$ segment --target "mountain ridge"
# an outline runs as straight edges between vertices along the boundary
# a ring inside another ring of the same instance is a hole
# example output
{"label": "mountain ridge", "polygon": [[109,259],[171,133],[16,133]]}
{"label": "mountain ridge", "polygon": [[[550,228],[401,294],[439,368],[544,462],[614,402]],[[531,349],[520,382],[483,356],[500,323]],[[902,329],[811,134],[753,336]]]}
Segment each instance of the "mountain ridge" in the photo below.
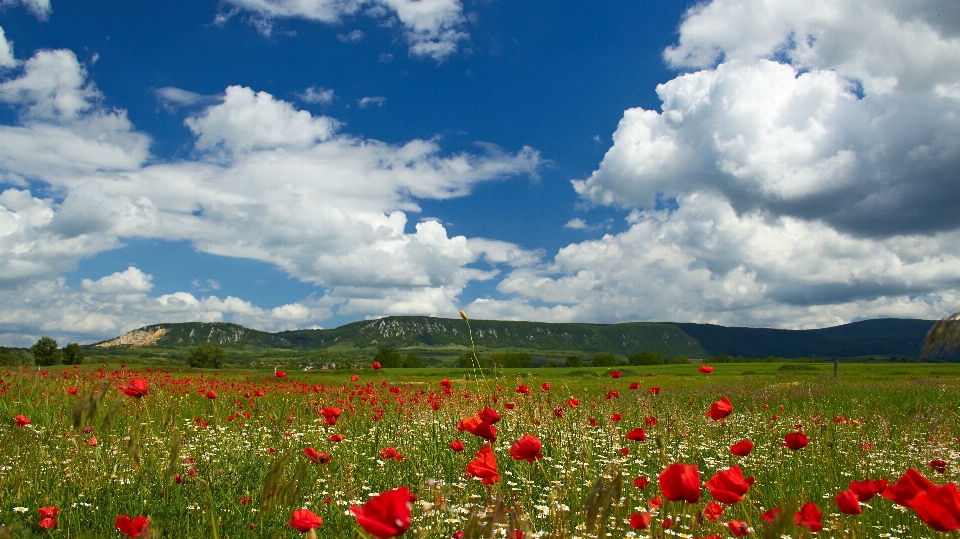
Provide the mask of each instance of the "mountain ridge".
{"label": "mountain ridge", "polygon": [[[802,357],[918,355],[921,341],[935,321],[887,318],[862,321],[826,328],[808,330],[732,327],[707,324],[660,322],[631,322],[611,324],[526,322],[520,321],[471,320],[474,341],[480,349],[502,349],[568,351],[575,353],[613,352],[625,356],[644,351],[657,352],[665,356],[704,357],[722,355],[753,357]],[[227,348],[272,348],[296,350],[338,349],[373,350],[380,348],[415,349],[467,349],[471,341],[464,320],[418,316],[393,316],[355,322],[331,329],[306,329],[271,333],[252,329],[233,323],[211,322],[163,323],[139,328],[119,337],[88,346],[184,348],[208,342]]]}

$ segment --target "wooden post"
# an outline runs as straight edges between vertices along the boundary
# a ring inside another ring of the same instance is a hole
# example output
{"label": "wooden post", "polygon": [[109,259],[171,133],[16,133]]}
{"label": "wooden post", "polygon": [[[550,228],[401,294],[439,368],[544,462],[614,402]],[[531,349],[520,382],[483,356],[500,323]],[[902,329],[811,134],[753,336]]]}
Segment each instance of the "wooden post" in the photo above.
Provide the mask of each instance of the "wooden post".
{"label": "wooden post", "polygon": [[838,359],[836,358],[834,358],[834,367],[833,365],[834,376],[835,380],[838,376]]}

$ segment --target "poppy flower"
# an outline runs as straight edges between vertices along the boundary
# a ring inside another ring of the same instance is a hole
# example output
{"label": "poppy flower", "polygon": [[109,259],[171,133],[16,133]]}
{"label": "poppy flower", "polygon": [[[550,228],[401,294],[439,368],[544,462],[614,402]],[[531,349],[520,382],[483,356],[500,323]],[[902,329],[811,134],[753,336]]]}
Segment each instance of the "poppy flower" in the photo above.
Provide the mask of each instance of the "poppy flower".
{"label": "poppy flower", "polygon": [[929,461],[929,466],[941,474],[945,473],[945,469],[947,464],[944,460],[938,459]]}
{"label": "poppy flower", "polygon": [[14,419],[16,426],[21,427],[25,426],[31,423],[30,419],[25,416],[21,414],[22,415],[16,415]]}
{"label": "poppy flower", "polygon": [[78,388],[74,387],[72,387],[67,390],[68,394],[75,395],[78,393]]}
{"label": "poppy flower", "polygon": [[457,426],[459,430],[465,430],[477,437],[493,441],[496,437],[497,431],[493,424],[475,416],[466,418],[459,422]]}
{"label": "poppy flower", "polygon": [[657,418],[652,416],[649,416],[645,417],[645,426],[650,427],[656,426],[658,422]]}
{"label": "poppy flower", "polygon": [[721,400],[712,403],[710,410],[708,411],[706,415],[715,421],[717,421],[726,417],[732,413],[733,409],[732,404],[725,395]]}
{"label": "poppy flower", "polygon": [[551,384],[548,382],[544,382],[541,386],[541,390],[544,391],[549,391],[551,388]]}
{"label": "poppy flower", "polygon": [[649,479],[644,476],[634,478],[633,483],[637,488],[642,489],[646,488],[649,483]]}
{"label": "poppy flower", "polygon": [[136,538],[141,536],[149,523],[149,519],[145,516],[139,515],[132,520],[128,514],[118,516],[115,522],[115,528],[129,538]]}
{"label": "poppy flower", "polygon": [[91,437],[88,441],[88,445],[91,447],[95,447],[98,445],[98,441],[96,437]]}
{"label": "poppy flower", "polygon": [[610,377],[616,379],[621,378],[622,375],[621,372],[617,371],[613,371],[610,373]]}
{"label": "poppy flower", "polygon": [[651,517],[649,513],[645,512],[641,513],[635,512],[630,515],[629,519],[629,523],[631,527],[635,530],[640,530],[647,529],[651,522]]}
{"label": "poppy flower", "polygon": [[629,389],[634,390],[638,390],[639,388],[639,383],[637,382],[633,382],[629,385]]}
{"label": "poppy flower", "polygon": [[658,509],[662,507],[663,503],[661,496],[657,495],[652,498],[648,501],[648,504],[651,508]]}
{"label": "poppy flower", "polygon": [[394,458],[397,461],[401,461],[404,457],[397,452],[393,446],[389,446],[384,448],[379,451],[381,458],[386,459]]}
{"label": "poppy flower", "polygon": [[214,390],[209,390],[205,395],[205,397],[211,400],[212,400],[216,399],[218,395],[217,394]]}
{"label": "poppy flower", "polygon": [[737,520],[733,520],[728,523],[728,529],[733,536],[738,537],[743,537],[749,535],[749,527],[745,522]]}
{"label": "poppy flower", "polygon": [[643,428],[637,427],[639,428],[635,428],[626,434],[625,436],[627,440],[636,441],[645,441],[647,438],[646,434]]}
{"label": "poppy flower", "polygon": [[874,495],[882,493],[887,487],[889,481],[885,479],[874,481],[868,479],[861,482],[850,482],[849,485],[851,491],[855,493],[859,502],[866,502],[873,498]]}
{"label": "poppy flower", "polygon": [[823,527],[822,520],[822,514],[815,504],[812,502],[807,502],[794,516],[797,525],[807,528],[811,532],[819,532]]}
{"label": "poppy flower", "polygon": [[524,434],[520,439],[513,443],[509,450],[509,454],[516,460],[525,460],[529,462],[533,462],[537,459],[543,457],[541,450],[542,448],[542,443],[535,435]]}
{"label": "poppy flower", "polygon": [[306,533],[322,525],[323,519],[308,509],[299,509],[294,511],[291,516],[291,520],[286,523],[301,533]]}
{"label": "poppy flower", "polygon": [[808,445],[809,441],[808,437],[801,432],[791,432],[786,435],[783,445],[792,450],[798,450]]}
{"label": "poppy flower", "polygon": [[618,413],[616,413],[611,416],[611,421],[616,422],[620,421],[622,418],[622,414]]}
{"label": "poppy flower", "polygon": [[341,409],[333,407],[325,407],[321,410],[320,414],[324,417],[326,424],[331,425],[336,424],[337,420],[342,413]]}
{"label": "poppy flower", "polygon": [[381,368],[381,364],[378,362],[373,362],[371,365],[372,369],[377,370],[378,370]]}
{"label": "poppy flower", "polygon": [[359,377],[357,374],[353,374],[352,376],[351,374],[350,380],[351,382],[355,382],[358,381]]}
{"label": "poppy flower", "polygon": [[914,469],[910,467],[895,484],[890,486],[880,494],[900,505],[913,509],[924,522],[936,530],[944,532],[960,530],[960,493],[954,483],[948,483],[942,487],[935,485]]}
{"label": "poppy flower", "polygon": [[718,472],[709,480],[705,484],[713,497],[719,502],[730,505],[740,502],[754,482],[753,477],[744,478],[738,465]]}
{"label": "poppy flower", "polygon": [[659,474],[658,480],[661,491],[666,498],[671,501],[685,500],[690,503],[697,503],[701,497],[700,484],[700,476],[696,465],[689,465],[681,463],[675,463],[670,465]]}
{"label": "poppy flower", "polygon": [[358,524],[368,533],[379,539],[385,539],[394,537],[404,534],[409,528],[411,524],[411,504],[416,498],[405,485],[395,489],[384,492],[370,499],[361,507],[354,505],[351,510]]}
{"label": "poppy flower", "polygon": [[652,395],[658,395],[661,391],[660,387],[655,386],[648,388],[648,393]]}
{"label": "poppy flower", "polygon": [[730,447],[731,453],[737,456],[745,456],[749,455],[755,445],[749,440],[746,439],[734,444]]}
{"label": "poppy flower", "polygon": [[38,524],[39,527],[43,529],[50,529],[56,527],[57,523],[56,518],[59,512],[59,508],[52,506],[38,508],[38,511],[41,518]]}
{"label": "poppy flower", "polygon": [[624,455],[629,455],[630,451],[630,449],[626,447],[622,447],[620,450],[620,452]]}
{"label": "poppy flower", "polygon": [[251,503],[252,501],[252,496],[247,496],[249,497],[241,497],[239,501],[240,505],[245,505]]}
{"label": "poppy flower", "polygon": [[119,390],[129,396],[139,399],[147,394],[147,383],[145,379],[141,378],[136,378],[131,380],[127,386],[118,386]]}
{"label": "poppy flower", "polygon": [[565,403],[570,407],[577,407],[579,404],[579,400],[576,398],[571,398]]}
{"label": "poppy flower", "polygon": [[705,365],[699,367],[699,372],[707,374],[712,374],[713,371],[713,367]]}
{"label": "poppy flower", "polygon": [[775,507],[761,514],[761,518],[762,518],[770,524],[773,524],[774,522],[783,511],[783,508]]}
{"label": "poppy flower", "polygon": [[723,509],[721,505],[714,501],[708,503],[705,507],[703,513],[705,518],[711,521],[717,521],[721,514]]}
{"label": "poppy flower", "polygon": [[316,464],[327,464],[330,460],[330,455],[327,453],[322,451],[318,451],[313,448],[308,446],[303,450],[303,454]]}
{"label": "poppy flower", "polygon": [[466,467],[467,472],[472,476],[482,479],[482,484],[490,484],[497,483],[500,479],[494,454],[489,444],[485,444],[475,455],[475,457]]}
{"label": "poppy flower", "polygon": [[519,385],[515,390],[516,393],[521,394],[525,394],[529,395],[530,393],[528,386],[524,385]]}
{"label": "poppy flower", "polygon": [[450,449],[456,452],[460,452],[464,450],[466,448],[461,440],[457,439],[449,445]]}
{"label": "poppy flower", "polygon": [[338,433],[333,435],[329,438],[331,442],[337,443],[341,442],[345,439],[344,435]]}
{"label": "poppy flower", "polygon": [[835,502],[841,513],[854,515],[862,513],[862,509],[856,493],[851,490],[845,490],[836,495]]}

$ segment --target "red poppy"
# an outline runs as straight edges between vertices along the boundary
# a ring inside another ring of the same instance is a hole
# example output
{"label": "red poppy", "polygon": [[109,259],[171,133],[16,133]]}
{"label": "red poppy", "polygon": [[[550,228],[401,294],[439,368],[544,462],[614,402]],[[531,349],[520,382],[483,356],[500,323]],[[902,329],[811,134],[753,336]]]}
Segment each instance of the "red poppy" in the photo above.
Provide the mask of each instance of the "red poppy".
{"label": "red poppy", "polygon": [[700,476],[696,465],[689,465],[681,463],[675,463],[670,465],[659,474],[658,481],[663,495],[670,501],[684,500],[690,503],[697,503],[701,497],[700,484]]}
{"label": "red poppy", "polygon": [[652,498],[648,501],[648,504],[651,508],[658,509],[662,507],[663,503],[661,496],[657,495]]}
{"label": "red poppy", "polygon": [[764,520],[771,524],[775,523],[774,522],[783,511],[783,508],[775,507],[763,513],[761,516]]}
{"label": "red poppy", "polygon": [[730,505],[740,502],[751,486],[754,482],[754,477],[744,478],[739,467],[736,465],[728,469],[717,472],[705,485],[709,490],[714,498],[719,502]]}
{"label": "red poppy", "polygon": [[497,483],[500,479],[494,454],[489,444],[485,444],[475,455],[475,457],[466,467],[467,472],[472,476],[482,479],[482,484],[490,484]]}
{"label": "red poppy", "polygon": [[881,495],[886,498],[890,499],[899,505],[906,507],[910,507],[911,500],[921,491],[934,487],[935,485],[914,469],[910,467],[895,484],[889,486]]}
{"label": "red poppy", "polygon": [[216,399],[218,395],[217,394],[214,390],[209,390],[205,395],[205,397],[211,400]]}
{"label": "red poppy", "polygon": [[610,373],[610,377],[616,379],[621,378],[622,375],[621,372],[617,371],[613,371]]}
{"label": "red poppy", "polygon": [[731,453],[737,456],[745,456],[749,455],[755,445],[749,440],[745,439],[735,444],[730,447]]}
{"label": "red poppy", "polygon": [[342,442],[345,438],[343,434],[339,433],[335,434],[330,437],[330,441],[336,443]]}
{"label": "red poppy", "polygon": [[378,370],[381,368],[381,364],[378,362],[373,362],[371,365],[371,366],[374,370]]}
{"label": "red poppy", "polygon": [[294,511],[291,516],[291,520],[286,523],[291,526],[301,533],[306,533],[322,525],[323,519],[308,509],[299,509]]}
{"label": "red poppy", "polygon": [[529,395],[530,393],[528,386],[524,385],[519,385],[515,390],[516,393],[521,394],[525,394]]}
{"label": "red poppy", "polygon": [[835,502],[840,511],[845,514],[861,514],[862,509],[856,493],[851,490],[846,490],[839,493],[835,498]]}
{"label": "red poppy", "polygon": [[279,370],[275,372],[275,377],[280,378],[284,378],[288,375],[283,371]]}
{"label": "red poppy", "polygon": [[316,464],[327,464],[330,460],[330,455],[327,453],[322,451],[318,451],[313,448],[308,446],[303,450],[303,454]]}
{"label": "red poppy", "polygon": [[929,466],[935,470],[939,473],[945,473],[946,465],[947,465],[946,461],[940,459],[936,459],[929,462]]}
{"label": "red poppy", "polygon": [[404,534],[409,528],[411,524],[411,504],[416,498],[405,485],[398,488],[384,492],[370,499],[361,507],[355,505],[350,508],[358,524],[368,533],[379,539],[385,539],[394,537]]}
{"label": "red poppy", "polygon": [[928,480],[914,469],[910,467],[895,484],[890,486],[880,494],[900,505],[913,509],[924,522],[936,530],[944,532],[960,530],[960,493],[954,483],[947,483],[943,487],[939,487]]}
{"label": "red poppy", "polygon": [[127,386],[118,386],[119,390],[129,396],[139,399],[147,394],[147,383],[145,379],[141,378],[136,378],[131,380]]}
{"label": "red poppy", "polygon": [[721,400],[712,403],[710,410],[708,411],[706,415],[715,421],[717,421],[726,417],[732,413],[733,409],[732,404],[725,395]]}
{"label": "red poppy", "polygon": [[537,459],[543,457],[541,450],[542,448],[542,443],[536,436],[525,434],[511,446],[508,453],[516,460],[525,460],[529,462],[533,462]]}
{"label": "red poppy", "polygon": [[450,449],[456,452],[460,452],[464,450],[465,448],[464,444],[463,443],[460,439],[457,439],[449,445]]}
{"label": "red poppy", "polygon": [[713,371],[713,367],[705,365],[699,367],[699,372],[707,374],[712,374]]}
{"label": "red poppy", "polygon": [[646,488],[649,483],[649,479],[644,476],[634,478],[633,483],[637,488],[642,489]]}
{"label": "red poppy", "polygon": [[640,389],[639,388],[639,383],[637,382],[633,382],[629,385],[629,389],[634,390]]}
{"label": "red poppy", "polygon": [[118,516],[115,522],[115,528],[125,535],[129,538],[136,538],[141,536],[149,523],[149,519],[145,516],[137,516],[132,520],[128,514]]}
{"label": "red poppy", "polygon": [[661,391],[659,387],[655,386],[648,388],[648,393],[652,395],[658,395]]}
{"label": "red poppy", "polygon": [[874,495],[882,493],[887,487],[889,481],[885,479],[874,481],[868,479],[861,482],[849,482],[850,490],[856,494],[858,501],[863,502],[868,501],[873,498]]}
{"label": "red poppy", "polygon": [[630,515],[629,519],[629,523],[631,527],[635,530],[640,530],[647,529],[651,522],[651,517],[649,513],[645,512],[641,513],[635,512]]}
{"label": "red poppy", "polygon": [[656,417],[652,416],[648,416],[646,417],[645,418],[645,425],[648,427],[652,427],[657,425],[658,421]]}
{"label": "red poppy", "polygon": [[715,501],[713,502],[709,502],[705,507],[703,513],[705,518],[711,521],[717,521],[721,514],[723,509],[721,505]]}
{"label": "red poppy", "polygon": [[549,391],[551,388],[551,384],[548,382],[544,382],[541,386],[541,390],[544,391]]}
{"label": "red poppy", "polygon": [[25,426],[31,423],[30,419],[25,416],[21,414],[22,415],[18,415],[14,418],[16,426],[21,427]]}
{"label": "red poppy", "polygon": [[325,421],[328,425],[332,425],[336,424],[337,420],[342,413],[341,409],[333,407],[325,407],[321,410],[320,414],[324,417]]}
{"label": "red poppy", "polygon": [[728,523],[728,531],[736,537],[743,537],[749,534],[749,527],[745,522],[737,520],[733,520]]}
{"label": "red poppy", "polygon": [[98,445],[98,441],[96,437],[91,437],[88,441],[88,445],[91,447],[95,447]]}
{"label": "red poppy", "polygon": [[627,440],[636,441],[645,441],[647,438],[646,434],[643,428],[637,427],[639,428],[635,428],[626,434],[625,436]]}
{"label": "red poppy", "polygon": [[350,378],[350,381],[354,382],[358,381],[359,377],[357,374],[353,374]]}
{"label": "red poppy", "polygon": [[497,431],[491,422],[485,421],[479,417],[475,416],[466,418],[459,422],[457,426],[458,430],[466,430],[475,436],[491,441],[495,439]]}
{"label": "red poppy", "polygon": [[783,445],[792,450],[798,450],[808,445],[809,441],[808,437],[801,432],[791,432],[786,435]]}
{"label": "red poppy", "polygon": [[43,529],[50,529],[56,527],[57,523],[56,518],[59,512],[58,508],[54,506],[40,507],[38,511],[41,518],[38,524],[39,527]]}
{"label": "red poppy", "polygon": [[72,387],[67,390],[68,394],[74,395],[78,393],[78,389],[76,387]]}
{"label": "red poppy", "polygon": [[822,513],[813,502],[807,502],[794,516],[795,520],[799,526],[806,528],[811,532],[817,532],[821,530],[823,526],[821,521],[822,517]]}
{"label": "red poppy", "polygon": [[579,404],[579,400],[576,398],[571,398],[565,403],[570,407],[577,407]]}
{"label": "red poppy", "polygon": [[393,446],[389,446],[384,448],[379,451],[381,458],[386,459],[394,458],[397,461],[401,461],[404,457],[397,452]]}
{"label": "red poppy", "polygon": [[616,413],[611,416],[611,421],[616,422],[620,421],[622,418],[622,414],[618,413]]}
{"label": "red poppy", "polygon": [[630,451],[630,449],[626,447],[624,447],[620,449],[620,452],[624,455],[629,455]]}

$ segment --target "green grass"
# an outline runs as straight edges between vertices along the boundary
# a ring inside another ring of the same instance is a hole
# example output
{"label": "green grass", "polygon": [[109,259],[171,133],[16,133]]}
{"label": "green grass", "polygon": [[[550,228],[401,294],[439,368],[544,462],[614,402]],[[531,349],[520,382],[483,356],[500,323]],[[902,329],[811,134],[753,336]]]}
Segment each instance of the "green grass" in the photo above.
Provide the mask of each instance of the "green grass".
{"label": "green grass", "polygon": [[[528,537],[596,537],[600,529],[588,529],[589,495],[599,480],[608,490],[601,499],[610,512],[604,532],[622,538],[632,532],[624,520],[658,494],[657,475],[671,462],[698,464],[702,481],[735,463],[756,480],[743,502],[725,508],[719,521],[691,524],[711,497],[706,488],[699,503],[668,502],[652,516],[657,535],[667,515],[673,516],[675,533],[729,537],[725,522],[744,519],[762,536],[765,526],[759,514],[773,507],[795,507],[813,500],[824,514],[824,537],[937,537],[912,511],[900,511],[889,500],[875,498],[857,519],[839,514],[832,498],[854,480],[887,478],[894,481],[910,466],[937,482],[956,481],[960,473],[960,366],[937,364],[841,364],[836,379],[831,364],[806,364],[817,370],[782,370],[797,363],[716,364],[713,375],[699,374],[697,364],[619,368],[622,378],[610,378],[610,368],[506,369],[478,378],[471,368],[360,370],[358,382],[349,382],[352,371],[291,372],[282,380],[265,371],[233,369],[220,372],[183,370],[112,373],[113,363],[100,381],[97,368],[51,369],[46,377],[33,368],[0,377],[0,522],[15,537],[121,537],[112,527],[117,514],[147,515],[161,537],[212,537],[214,526],[220,537],[300,537],[286,522],[294,508],[308,507],[325,519],[316,536],[338,538],[360,533],[346,511],[379,492],[405,485],[418,495],[409,537],[450,537],[457,529],[479,530],[486,510],[509,505],[511,518],[500,523],[524,529]],[[502,414],[494,447],[501,480],[489,487],[464,476],[466,465],[484,442],[456,428],[459,421],[488,405]],[[83,396],[106,384],[109,388],[92,421],[75,429],[70,414],[79,399],[66,391],[75,386]],[[544,458],[534,463],[512,460],[506,449],[524,433],[542,439]],[[794,452],[782,446],[784,435],[800,424],[811,445]],[[136,377],[147,378],[149,394],[138,401],[116,390]],[[723,395],[734,404],[734,414],[716,423],[704,414]],[[48,532],[37,527],[39,506],[59,507],[58,526]],[[272,465],[288,495],[272,500],[263,491]],[[330,464],[313,465],[301,454],[306,445],[332,454]],[[756,445],[749,457],[731,456],[728,446],[747,437]],[[327,425],[317,412],[327,405],[344,409],[337,425]],[[624,433],[643,426],[649,437],[645,442],[626,441]],[[926,464],[936,457],[948,461],[945,475],[935,474]],[[393,445],[404,460],[383,460],[378,450]],[[30,417],[31,425],[17,428],[12,420],[17,413]],[[631,484],[637,476],[649,477],[651,484],[642,491]],[[468,449],[456,454],[447,446],[459,437]],[[438,381],[452,380],[452,395],[442,395]],[[441,403],[436,411],[429,404],[431,390]],[[206,399],[200,389],[217,391],[216,400]],[[807,533],[792,527],[784,532],[798,538]],[[514,392],[520,383],[529,387],[530,396]],[[329,441],[335,432],[346,436],[340,444]],[[622,482],[619,497],[608,493]]]}

